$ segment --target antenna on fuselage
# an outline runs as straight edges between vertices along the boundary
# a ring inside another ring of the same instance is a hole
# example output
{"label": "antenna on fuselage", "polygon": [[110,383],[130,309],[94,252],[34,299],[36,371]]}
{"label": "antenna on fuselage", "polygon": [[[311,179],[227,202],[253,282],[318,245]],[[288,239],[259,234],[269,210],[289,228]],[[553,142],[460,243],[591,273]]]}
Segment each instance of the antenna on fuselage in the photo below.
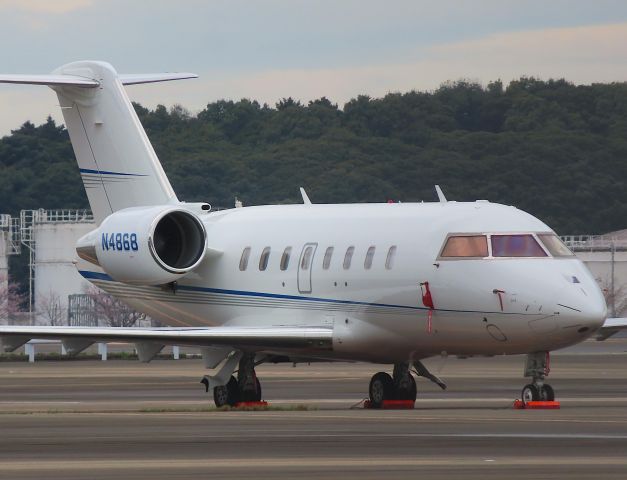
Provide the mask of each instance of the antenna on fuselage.
{"label": "antenna on fuselage", "polygon": [[437,194],[439,202],[444,203],[448,202],[447,201],[447,200],[441,189],[439,185],[435,185],[436,194]]}
{"label": "antenna on fuselage", "polygon": [[307,205],[311,205],[312,203],[303,187],[300,187],[300,191],[303,201],[303,203]]}

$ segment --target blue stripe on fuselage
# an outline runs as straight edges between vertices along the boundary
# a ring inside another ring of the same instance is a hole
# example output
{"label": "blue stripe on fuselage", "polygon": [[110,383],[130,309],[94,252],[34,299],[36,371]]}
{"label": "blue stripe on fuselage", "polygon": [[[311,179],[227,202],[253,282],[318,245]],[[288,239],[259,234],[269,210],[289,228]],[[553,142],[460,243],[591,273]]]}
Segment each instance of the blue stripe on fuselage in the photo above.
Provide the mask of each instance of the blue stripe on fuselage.
{"label": "blue stripe on fuselage", "polygon": [[[426,310],[426,308],[421,307],[398,305],[346,300],[319,298],[321,297],[307,297],[301,296],[260,292],[245,291],[181,285],[177,285],[177,290],[193,291],[222,294],[229,295],[279,299],[290,300],[301,300],[351,305],[357,305],[383,307],[388,307],[419,310]],[[105,281],[115,281],[109,275],[102,273],[86,271],[78,271],[84,278]]]}
{"label": "blue stripe on fuselage", "polygon": [[[204,287],[177,285],[178,290],[203,292],[221,294],[227,295],[290,300],[307,301],[326,303],[380,307],[395,308],[419,311],[428,311],[427,307],[364,302],[360,301],[344,300],[315,297],[310,297],[291,295],[260,292],[244,291],[223,289]],[[538,316],[538,314],[534,314],[523,312],[481,311],[466,310],[446,309],[436,309],[433,311],[460,313],[492,314],[507,315]],[[78,270],[84,278],[103,281],[116,282],[113,278],[104,273]]]}

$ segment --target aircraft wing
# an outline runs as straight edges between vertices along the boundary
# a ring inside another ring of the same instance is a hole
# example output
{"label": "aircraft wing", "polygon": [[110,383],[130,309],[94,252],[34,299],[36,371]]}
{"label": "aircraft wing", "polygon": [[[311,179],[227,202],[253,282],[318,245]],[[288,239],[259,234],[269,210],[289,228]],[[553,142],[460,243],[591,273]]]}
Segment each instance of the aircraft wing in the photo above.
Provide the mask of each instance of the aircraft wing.
{"label": "aircraft wing", "polygon": [[105,342],[119,342],[134,343],[138,346],[157,347],[162,348],[166,345],[180,345],[200,347],[222,346],[260,350],[330,351],[332,347],[332,338],[333,332],[331,328],[302,326],[244,327],[229,326],[200,328],[146,328],[98,327],[38,326],[0,326],[0,342],[4,351],[13,351],[32,339],[48,339],[61,340],[67,351],[72,354],[78,353],[93,343]]}
{"label": "aircraft wing", "polygon": [[617,333],[623,330],[627,330],[627,318],[608,318],[597,332],[596,339],[599,341],[603,341]]}

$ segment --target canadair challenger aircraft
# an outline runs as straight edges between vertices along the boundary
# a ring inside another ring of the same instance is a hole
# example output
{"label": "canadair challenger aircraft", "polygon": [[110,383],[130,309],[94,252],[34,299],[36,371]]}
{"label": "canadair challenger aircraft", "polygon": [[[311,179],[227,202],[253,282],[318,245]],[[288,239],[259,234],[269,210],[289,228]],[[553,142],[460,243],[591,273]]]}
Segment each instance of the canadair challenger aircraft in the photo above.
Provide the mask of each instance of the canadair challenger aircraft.
{"label": "canadair challenger aircraft", "polygon": [[202,378],[218,406],[261,399],[261,387],[254,370],[259,363],[285,361],[362,361],[393,365],[393,375],[379,371],[371,379],[369,393],[372,406],[381,406],[385,399],[416,399],[414,373],[446,387],[420,360],[444,353],[456,355],[528,354],[524,374],[532,379],[522,392],[523,400],[554,400],[554,391],[544,380],[549,370],[549,352],[582,341],[594,333],[606,335],[626,326],[620,323],[606,324],[606,302],[593,276],[547,225],[532,216],[513,207],[481,201],[466,203],[447,201],[438,188],[439,203],[417,203],[313,205],[303,191],[303,204],[247,207],[213,212],[208,204],[179,202],[126,94],[123,85],[193,78],[192,74],[119,75],[108,63],[88,61],[67,64],[49,75],[1,75],[0,82],[47,85],[57,93],[89,201],[99,227],[79,240],[76,247],[80,274],[94,284],[169,328],[0,327],[3,349],[12,351],[33,338],[60,339],[69,353],[78,353],[95,342],[133,342],[142,361],[150,361],[167,344],[200,347],[207,368],[217,368],[216,374]]}

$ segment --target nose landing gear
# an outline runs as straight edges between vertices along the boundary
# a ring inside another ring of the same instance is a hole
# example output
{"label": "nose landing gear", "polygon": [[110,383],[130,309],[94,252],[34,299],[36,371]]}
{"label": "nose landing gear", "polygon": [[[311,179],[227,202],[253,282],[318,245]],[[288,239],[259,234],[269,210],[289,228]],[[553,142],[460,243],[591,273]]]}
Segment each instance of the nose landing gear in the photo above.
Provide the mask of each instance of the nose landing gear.
{"label": "nose landing gear", "polygon": [[555,401],[555,394],[553,388],[548,384],[544,383],[545,377],[549,375],[550,369],[550,356],[549,352],[535,352],[527,355],[524,377],[531,377],[533,381],[522,389],[522,402],[543,401]]}

